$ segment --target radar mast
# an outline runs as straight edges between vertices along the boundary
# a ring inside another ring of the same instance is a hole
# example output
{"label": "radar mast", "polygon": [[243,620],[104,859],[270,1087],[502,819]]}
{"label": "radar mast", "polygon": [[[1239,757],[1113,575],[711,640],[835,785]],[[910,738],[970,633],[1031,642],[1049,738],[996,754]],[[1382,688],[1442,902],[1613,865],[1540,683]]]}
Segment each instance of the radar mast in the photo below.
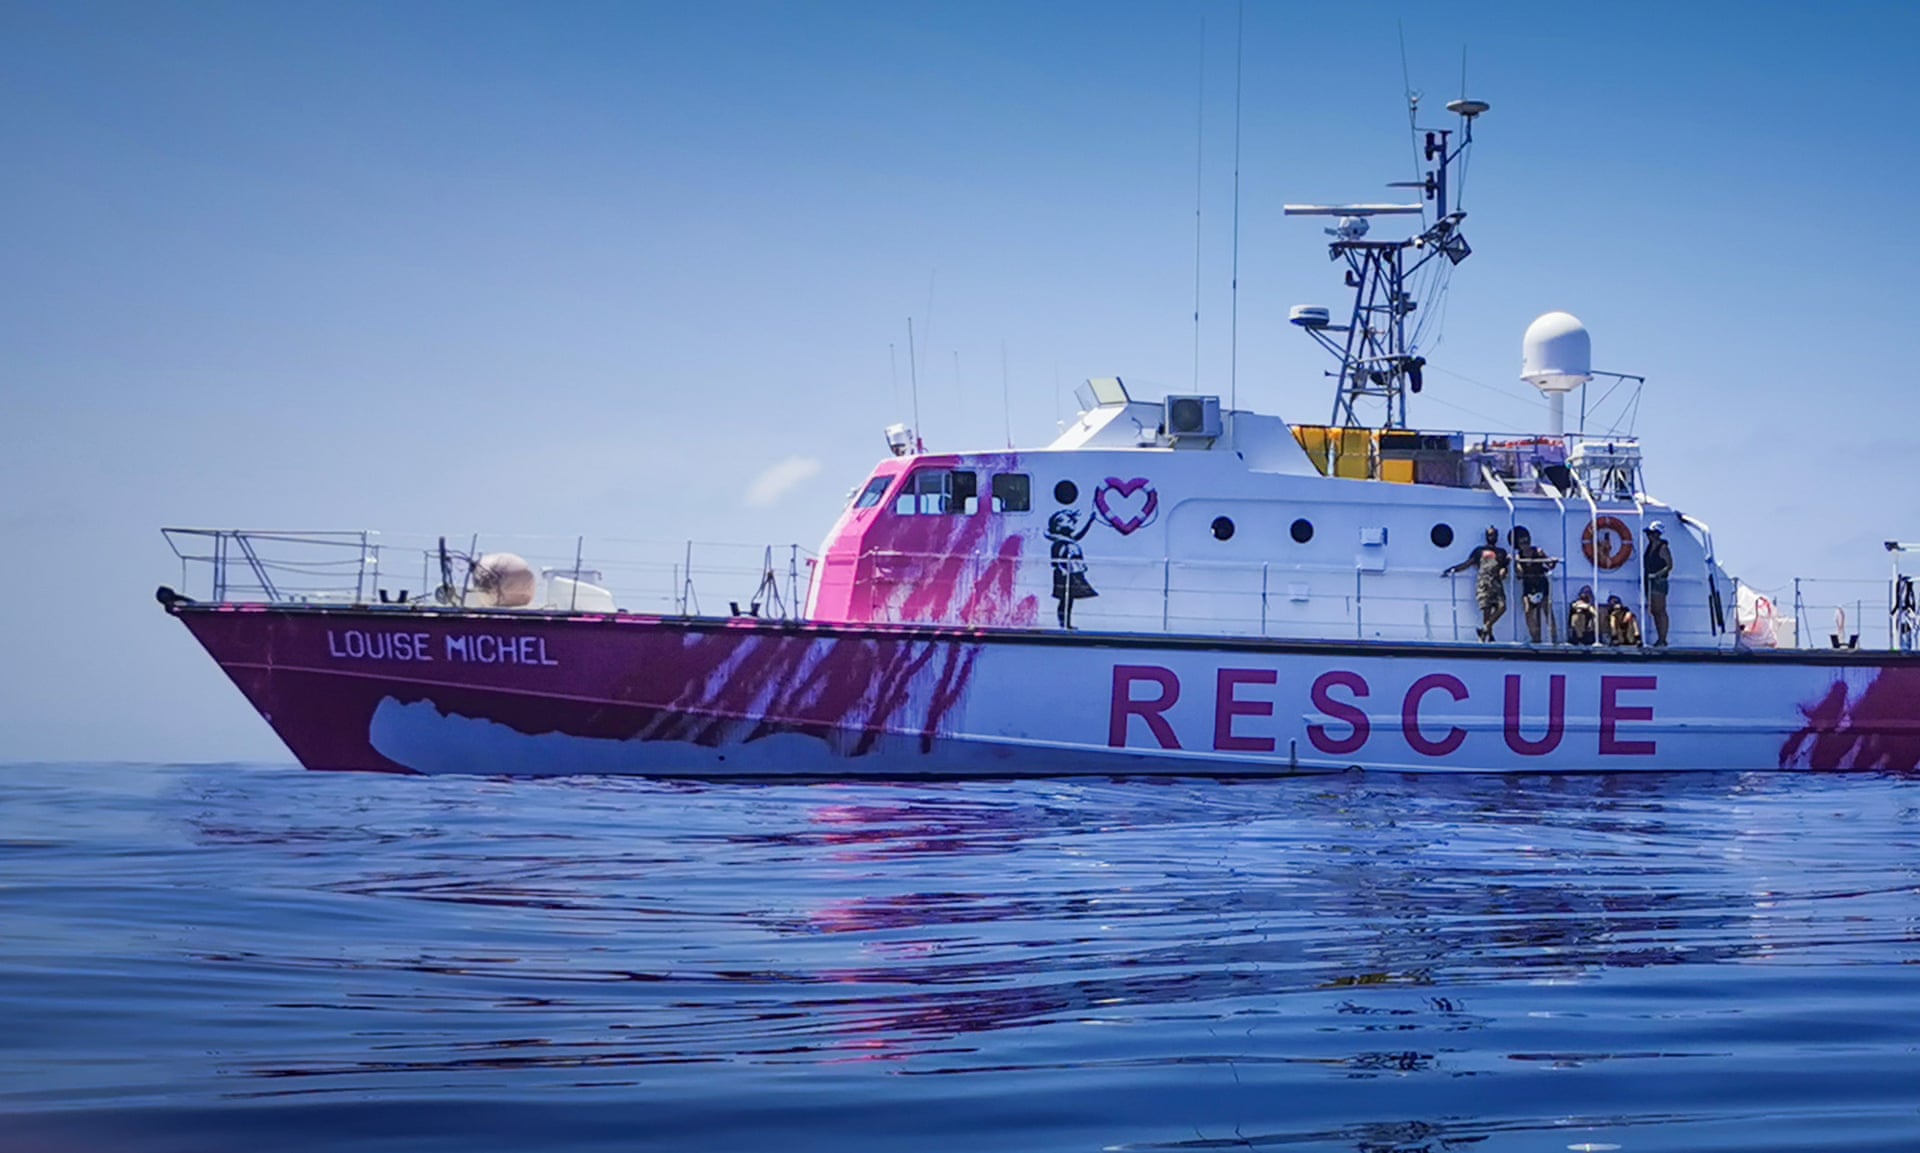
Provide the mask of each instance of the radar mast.
{"label": "radar mast", "polygon": [[[1355,294],[1348,324],[1335,326],[1326,307],[1300,306],[1291,310],[1290,322],[1303,329],[1338,359],[1337,386],[1331,424],[1343,427],[1366,427],[1358,405],[1374,398],[1384,403],[1383,428],[1407,428],[1407,393],[1422,391],[1425,358],[1418,354],[1419,325],[1409,334],[1408,319],[1419,306],[1409,281],[1440,257],[1448,263],[1434,270],[1443,274],[1472,253],[1459,227],[1466,214],[1449,197],[1450,179],[1471,145],[1473,122],[1490,107],[1486,102],[1462,98],[1448,102],[1446,108],[1460,118],[1460,128],[1424,130],[1423,162],[1431,165],[1421,181],[1388,185],[1422,190],[1422,202],[1407,204],[1284,205],[1286,215],[1335,217],[1329,259],[1346,263],[1345,286]],[[1394,240],[1366,239],[1375,216],[1419,215],[1424,223],[1430,201],[1435,220],[1416,236]],[[1437,289],[1442,277],[1434,275],[1429,281]],[[1409,102],[1417,115],[1418,96]]]}

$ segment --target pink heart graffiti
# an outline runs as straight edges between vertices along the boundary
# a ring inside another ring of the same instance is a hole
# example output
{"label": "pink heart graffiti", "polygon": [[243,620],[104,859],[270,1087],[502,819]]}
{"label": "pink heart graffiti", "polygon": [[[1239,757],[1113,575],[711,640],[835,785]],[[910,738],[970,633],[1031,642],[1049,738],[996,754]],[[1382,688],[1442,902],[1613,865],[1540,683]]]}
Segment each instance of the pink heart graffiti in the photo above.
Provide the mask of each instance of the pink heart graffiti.
{"label": "pink heart graffiti", "polygon": [[[1094,494],[1094,506],[1100,518],[1122,535],[1129,535],[1153,521],[1158,509],[1158,495],[1148,479],[1138,477],[1126,480],[1108,476]],[[1117,514],[1110,503],[1110,493],[1128,502],[1144,490],[1144,497],[1136,510],[1130,507]]]}

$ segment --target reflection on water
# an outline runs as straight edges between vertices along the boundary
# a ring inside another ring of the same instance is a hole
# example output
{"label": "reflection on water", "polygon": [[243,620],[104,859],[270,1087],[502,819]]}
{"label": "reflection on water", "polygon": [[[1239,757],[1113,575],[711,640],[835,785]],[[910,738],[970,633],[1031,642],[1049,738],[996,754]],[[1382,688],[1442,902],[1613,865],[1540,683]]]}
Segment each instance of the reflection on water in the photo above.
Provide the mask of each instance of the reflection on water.
{"label": "reflection on water", "polygon": [[412,1144],[449,1148],[1134,1148],[1519,1149],[1878,1148],[1920,1143],[1920,1016],[1911,1009],[1920,934],[1920,783],[1893,777],[1344,778],[1232,784],[1165,780],[758,786],[599,781],[416,780],[233,768],[0,769],[0,1014],[13,1025],[0,1040],[0,1150],[120,1144],[157,1148],[323,1147],[399,1123]]}

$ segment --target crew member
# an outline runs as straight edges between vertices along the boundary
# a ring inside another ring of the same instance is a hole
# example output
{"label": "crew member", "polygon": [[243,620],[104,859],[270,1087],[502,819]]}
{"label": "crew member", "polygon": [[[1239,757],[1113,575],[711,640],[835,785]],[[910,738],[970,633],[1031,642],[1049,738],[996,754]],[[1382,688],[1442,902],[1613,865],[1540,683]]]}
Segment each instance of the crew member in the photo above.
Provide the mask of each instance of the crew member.
{"label": "crew member", "polygon": [[1608,643],[1616,647],[1639,647],[1642,643],[1642,632],[1637,618],[1618,595],[1609,595],[1607,603]]}
{"label": "crew member", "polygon": [[1582,586],[1570,606],[1568,626],[1568,642],[1575,645],[1591,646],[1595,644],[1598,637],[1599,614],[1592,586]]}
{"label": "crew member", "polygon": [[1476,633],[1483,642],[1494,641],[1494,627],[1506,611],[1505,583],[1510,565],[1509,555],[1506,549],[1500,546],[1497,528],[1489,526],[1485,534],[1485,543],[1476,547],[1465,560],[1444,570],[1442,576],[1449,576],[1471,568],[1476,570],[1476,600],[1484,622]]}
{"label": "crew member", "polygon": [[1514,567],[1520,583],[1525,619],[1531,643],[1541,644],[1543,625],[1547,621],[1550,592],[1549,572],[1558,564],[1558,559],[1550,557],[1532,541],[1528,529],[1517,527],[1513,531]]}
{"label": "crew member", "polygon": [[1662,522],[1656,520],[1646,526],[1645,534],[1648,539],[1644,559],[1648,609],[1652,618],[1655,633],[1654,648],[1667,646],[1669,621],[1667,603],[1673,561],[1670,544],[1664,538]]}

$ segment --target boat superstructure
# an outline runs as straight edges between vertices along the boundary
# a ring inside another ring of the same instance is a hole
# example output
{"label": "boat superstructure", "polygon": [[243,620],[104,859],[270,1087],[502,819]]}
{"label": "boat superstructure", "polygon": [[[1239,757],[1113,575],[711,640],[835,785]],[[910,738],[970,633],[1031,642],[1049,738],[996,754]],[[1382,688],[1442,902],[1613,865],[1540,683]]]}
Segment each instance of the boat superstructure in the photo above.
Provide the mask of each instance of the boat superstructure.
{"label": "boat superstructure", "polygon": [[[1469,255],[1453,173],[1487,104],[1455,100],[1456,129],[1430,131],[1414,204],[1288,205],[1288,213],[1331,220],[1329,253],[1354,301],[1346,313],[1302,305],[1288,319],[1335,356],[1333,410],[1327,424],[1292,423],[1200,392],[1138,399],[1117,376],[1086,381],[1079,418],[1044,448],[931,453],[902,425],[815,552],[766,552],[724,618],[698,612],[691,551],[674,569],[672,606],[639,606],[583,547],[546,560],[433,542],[411,555],[368,536],[169,531],[185,569],[198,561],[214,578],[205,600],[164,588],[161,595],[308,767],[440,772],[875,775],[1098,772],[1292,773],[1365,768],[1466,771],[1913,768],[1920,764],[1920,661],[1903,652],[1771,650],[1774,624],[1719,563],[1705,522],[1648,494],[1634,436],[1566,428],[1565,401],[1595,377],[1586,329],[1566,313],[1543,314],[1522,339],[1522,376],[1546,397],[1546,430],[1525,436],[1416,426],[1409,399],[1425,387],[1421,299]],[[1889,604],[1909,606],[1899,648],[1910,649],[1920,617],[1897,567]],[[1375,237],[1372,221],[1420,218],[1402,239]]]}

